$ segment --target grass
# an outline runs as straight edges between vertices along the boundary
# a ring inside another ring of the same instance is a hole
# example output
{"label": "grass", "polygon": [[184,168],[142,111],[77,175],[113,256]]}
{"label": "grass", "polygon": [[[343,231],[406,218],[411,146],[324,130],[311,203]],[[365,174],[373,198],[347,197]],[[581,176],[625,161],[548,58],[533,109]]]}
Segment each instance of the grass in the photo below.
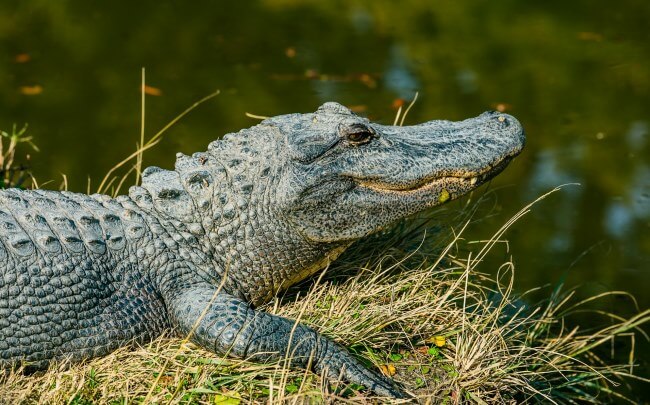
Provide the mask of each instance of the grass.
{"label": "grass", "polygon": [[[593,310],[603,318],[602,327],[585,329],[569,320],[575,314],[582,314],[606,294],[578,301],[573,290],[553,289],[546,301],[526,305],[527,294],[517,295],[512,291],[516,270],[514,259],[504,263],[497,269],[484,268],[485,258],[504,242],[507,229],[532,209],[532,203],[521,210],[487,241],[470,242],[463,238],[469,209],[463,211],[459,226],[433,231],[428,221],[405,222],[391,231],[356,243],[340,259],[318,277],[293,288],[262,309],[302,321],[344,345],[370,366],[382,370],[424,403],[511,403],[515,402],[604,403],[616,399],[625,401],[625,380],[634,379],[649,381],[633,374],[634,345],[628,354],[630,361],[622,365],[603,355],[605,346],[615,340],[629,341],[632,335],[648,337],[640,327],[650,319],[650,310],[642,310],[628,318]],[[319,375],[286,367],[286,359],[275,364],[255,364],[214,355],[178,338],[162,336],[144,347],[124,347],[107,356],[76,365],[55,364],[46,372],[27,376],[18,369],[0,376],[0,403],[106,404],[155,403],[209,404],[266,403],[294,403],[332,401],[360,403],[380,401],[360,387],[343,383],[330,387]],[[121,163],[115,170],[137,161],[121,178],[111,171],[102,182],[100,190],[117,192],[130,172],[140,173],[143,152],[160,138],[161,131],[146,143],[142,134],[139,150]]]}
{"label": "grass", "polygon": [[[28,127],[26,123],[22,128],[18,129],[15,123],[10,132],[0,130],[0,188],[21,187],[26,180],[31,177],[27,166],[23,165],[14,165],[15,156],[18,145],[25,143],[29,145],[31,149],[37,152],[39,151],[38,147],[32,142],[32,136],[27,134]],[[8,140],[8,144],[5,146],[5,140]],[[26,155],[26,160],[29,160],[29,155]]]}

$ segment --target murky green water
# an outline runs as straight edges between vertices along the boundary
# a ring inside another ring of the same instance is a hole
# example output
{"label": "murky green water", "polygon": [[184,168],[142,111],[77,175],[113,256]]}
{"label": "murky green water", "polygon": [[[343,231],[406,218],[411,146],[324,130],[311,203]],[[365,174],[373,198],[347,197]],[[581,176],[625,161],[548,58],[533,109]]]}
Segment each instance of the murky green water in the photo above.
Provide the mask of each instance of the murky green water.
{"label": "murky green water", "polygon": [[[496,107],[518,116],[528,132],[527,150],[491,185],[486,211],[491,215],[476,223],[465,237],[472,239],[487,237],[524,205],[559,184],[575,183],[543,201],[507,234],[517,268],[517,287],[521,290],[563,280],[570,286],[584,284],[585,293],[624,289],[635,294],[642,309],[650,305],[650,28],[650,1],[622,0],[603,8],[590,1],[501,2],[331,1],[192,2],[192,8],[179,1],[112,2],[110,7],[84,1],[40,1],[0,2],[0,129],[26,122],[42,153],[32,153],[31,165],[37,180],[53,180],[44,187],[57,188],[65,172],[72,190],[85,191],[88,176],[96,183],[112,165],[132,151],[139,136],[140,70],[144,65],[153,94],[147,98],[147,133],[152,134],[188,105],[217,88],[222,94],[197,110],[168,132],[164,142],[146,155],[146,163],[171,167],[176,151],[191,152],[205,149],[208,142],[225,133],[257,123],[243,112],[267,115],[314,110],[322,102],[334,99],[385,123],[392,122],[395,98],[411,99],[417,90],[421,94],[407,121],[413,123],[434,118],[462,119]],[[510,256],[504,247],[494,257],[493,267]],[[630,302],[623,300],[610,303],[630,311]]]}

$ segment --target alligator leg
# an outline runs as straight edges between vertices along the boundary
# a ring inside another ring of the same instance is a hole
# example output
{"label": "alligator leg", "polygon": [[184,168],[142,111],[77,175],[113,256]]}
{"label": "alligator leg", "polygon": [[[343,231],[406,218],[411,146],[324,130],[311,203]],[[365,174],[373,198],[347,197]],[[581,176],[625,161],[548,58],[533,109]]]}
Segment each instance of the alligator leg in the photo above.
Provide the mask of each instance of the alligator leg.
{"label": "alligator leg", "polygon": [[381,375],[368,369],[343,348],[329,339],[320,335],[312,329],[301,324],[295,325],[295,321],[252,309],[246,302],[222,292],[218,294],[213,286],[204,285],[187,288],[172,299],[170,312],[180,332],[186,335],[190,333],[192,341],[207,349],[219,353],[255,361],[272,361],[285,358],[289,348],[292,366],[308,367],[310,356],[313,370],[318,373],[324,371],[330,380],[342,378],[347,381],[363,385],[379,395],[400,398],[406,397]]}

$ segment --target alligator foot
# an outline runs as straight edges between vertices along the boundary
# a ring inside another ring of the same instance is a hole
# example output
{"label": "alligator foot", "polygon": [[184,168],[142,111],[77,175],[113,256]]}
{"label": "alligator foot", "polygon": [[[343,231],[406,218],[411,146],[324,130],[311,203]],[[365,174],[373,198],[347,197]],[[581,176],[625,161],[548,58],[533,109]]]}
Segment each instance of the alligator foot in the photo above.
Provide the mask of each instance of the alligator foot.
{"label": "alligator foot", "polygon": [[396,398],[409,398],[382,375],[368,369],[345,349],[312,329],[288,319],[252,309],[248,303],[225,293],[216,294],[215,288],[208,284],[185,289],[171,302],[171,312],[183,334],[191,334],[191,339],[208,350],[254,361],[277,361],[286,358],[288,352],[292,366],[306,368],[310,363],[313,371],[325,374],[330,381],[342,380],[362,385],[381,396]]}

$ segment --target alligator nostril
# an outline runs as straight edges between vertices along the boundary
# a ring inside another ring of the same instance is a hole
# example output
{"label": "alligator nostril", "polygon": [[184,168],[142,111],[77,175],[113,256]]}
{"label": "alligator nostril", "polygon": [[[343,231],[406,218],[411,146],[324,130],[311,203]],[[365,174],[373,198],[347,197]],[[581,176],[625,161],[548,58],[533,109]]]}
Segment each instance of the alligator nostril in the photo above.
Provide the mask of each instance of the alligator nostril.
{"label": "alligator nostril", "polygon": [[510,121],[507,117],[507,116],[502,114],[496,117],[495,117],[501,127],[509,127],[510,125]]}

